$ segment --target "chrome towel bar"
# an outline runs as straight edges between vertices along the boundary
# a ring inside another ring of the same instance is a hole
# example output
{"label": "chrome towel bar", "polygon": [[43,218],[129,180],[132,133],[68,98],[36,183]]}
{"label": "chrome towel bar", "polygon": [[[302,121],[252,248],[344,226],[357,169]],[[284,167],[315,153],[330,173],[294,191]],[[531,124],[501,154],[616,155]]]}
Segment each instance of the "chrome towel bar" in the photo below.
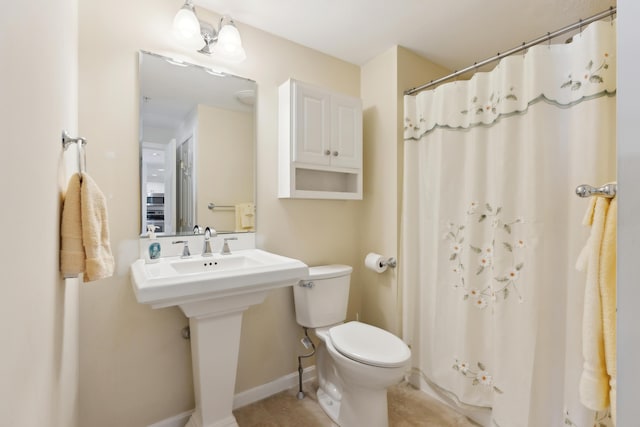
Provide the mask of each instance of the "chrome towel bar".
{"label": "chrome towel bar", "polygon": [[209,210],[220,209],[235,209],[235,206],[231,205],[220,205],[210,202],[207,206]]}

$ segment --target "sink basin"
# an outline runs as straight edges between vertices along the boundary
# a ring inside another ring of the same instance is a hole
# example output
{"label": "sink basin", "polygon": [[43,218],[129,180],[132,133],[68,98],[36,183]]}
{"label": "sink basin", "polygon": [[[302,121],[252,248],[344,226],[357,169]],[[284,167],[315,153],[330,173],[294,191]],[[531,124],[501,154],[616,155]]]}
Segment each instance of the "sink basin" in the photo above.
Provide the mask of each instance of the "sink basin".
{"label": "sink basin", "polygon": [[152,305],[155,308],[178,305],[198,300],[218,298],[273,288],[292,284],[306,276],[308,270],[306,265],[300,261],[257,249],[237,250],[229,255],[215,254],[209,257],[195,256],[185,259],[178,257],[161,258],[158,263],[146,264],[141,258],[132,264],[131,270],[135,294],[138,302]]}
{"label": "sink basin", "polygon": [[216,257],[198,257],[198,259],[185,259],[173,260],[169,262],[169,266],[179,274],[188,274],[213,272],[230,271],[245,268],[255,267],[263,265],[257,259],[248,256],[235,254],[235,255],[220,256]]}

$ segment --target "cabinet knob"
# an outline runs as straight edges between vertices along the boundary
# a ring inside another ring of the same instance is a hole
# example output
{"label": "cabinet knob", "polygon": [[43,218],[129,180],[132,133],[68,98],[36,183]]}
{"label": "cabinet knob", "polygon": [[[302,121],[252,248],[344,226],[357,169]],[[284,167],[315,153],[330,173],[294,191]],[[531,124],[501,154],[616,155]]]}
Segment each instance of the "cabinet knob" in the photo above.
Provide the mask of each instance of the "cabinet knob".
{"label": "cabinet knob", "polygon": [[328,150],[325,150],[324,154],[326,155],[330,155],[331,154],[330,150],[326,149]]}
{"label": "cabinet knob", "polygon": [[338,154],[338,151],[333,151],[333,156],[338,156],[339,152]]}

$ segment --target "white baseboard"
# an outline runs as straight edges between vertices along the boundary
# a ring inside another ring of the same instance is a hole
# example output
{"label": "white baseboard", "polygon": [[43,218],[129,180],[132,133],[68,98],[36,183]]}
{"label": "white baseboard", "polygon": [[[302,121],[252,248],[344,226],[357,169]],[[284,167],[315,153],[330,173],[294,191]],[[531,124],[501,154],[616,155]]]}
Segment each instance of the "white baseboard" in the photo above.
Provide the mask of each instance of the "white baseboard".
{"label": "white baseboard", "polygon": [[[234,410],[247,405],[253,403],[294,387],[298,385],[298,373],[294,372],[279,378],[273,381],[239,393],[234,396],[233,408]],[[315,378],[315,365],[305,368],[303,372],[303,384]]]}
{"label": "white baseboard", "polygon": [[184,427],[188,421],[193,412],[193,410],[187,411],[169,418],[163,420],[148,426],[149,427]]}
{"label": "white baseboard", "polygon": [[[294,387],[298,385],[298,373],[294,372],[267,383],[239,393],[234,396],[233,407],[234,410],[266,398]],[[148,426],[149,427],[184,427],[194,410],[188,411],[160,421]],[[311,366],[304,369],[303,374],[303,384],[315,378],[315,366]]]}

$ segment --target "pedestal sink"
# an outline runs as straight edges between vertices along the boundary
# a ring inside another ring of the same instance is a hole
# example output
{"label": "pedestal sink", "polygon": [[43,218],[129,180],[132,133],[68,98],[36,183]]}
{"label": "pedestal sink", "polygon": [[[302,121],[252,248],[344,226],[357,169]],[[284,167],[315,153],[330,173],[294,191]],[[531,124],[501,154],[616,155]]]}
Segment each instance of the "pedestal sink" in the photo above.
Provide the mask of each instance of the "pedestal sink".
{"label": "pedestal sink", "polygon": [[194,256],[187,259],[176,257],[161,258],[159,263],[147,264],[141,259],[134,262],[131,267],[132,282],[138,302],[151,305],[154,309],[178,305],[189,319],[191,335],[191,342],[196,408],[186,427],[217,427],[238,426],[232,412],[242,315],[249,306],[262,303],[270,290],[281,287],[292,286],[308,274],[308,268],[303,262],[257,249],[236,250],[232,255],[215,255],[211,257]]}

